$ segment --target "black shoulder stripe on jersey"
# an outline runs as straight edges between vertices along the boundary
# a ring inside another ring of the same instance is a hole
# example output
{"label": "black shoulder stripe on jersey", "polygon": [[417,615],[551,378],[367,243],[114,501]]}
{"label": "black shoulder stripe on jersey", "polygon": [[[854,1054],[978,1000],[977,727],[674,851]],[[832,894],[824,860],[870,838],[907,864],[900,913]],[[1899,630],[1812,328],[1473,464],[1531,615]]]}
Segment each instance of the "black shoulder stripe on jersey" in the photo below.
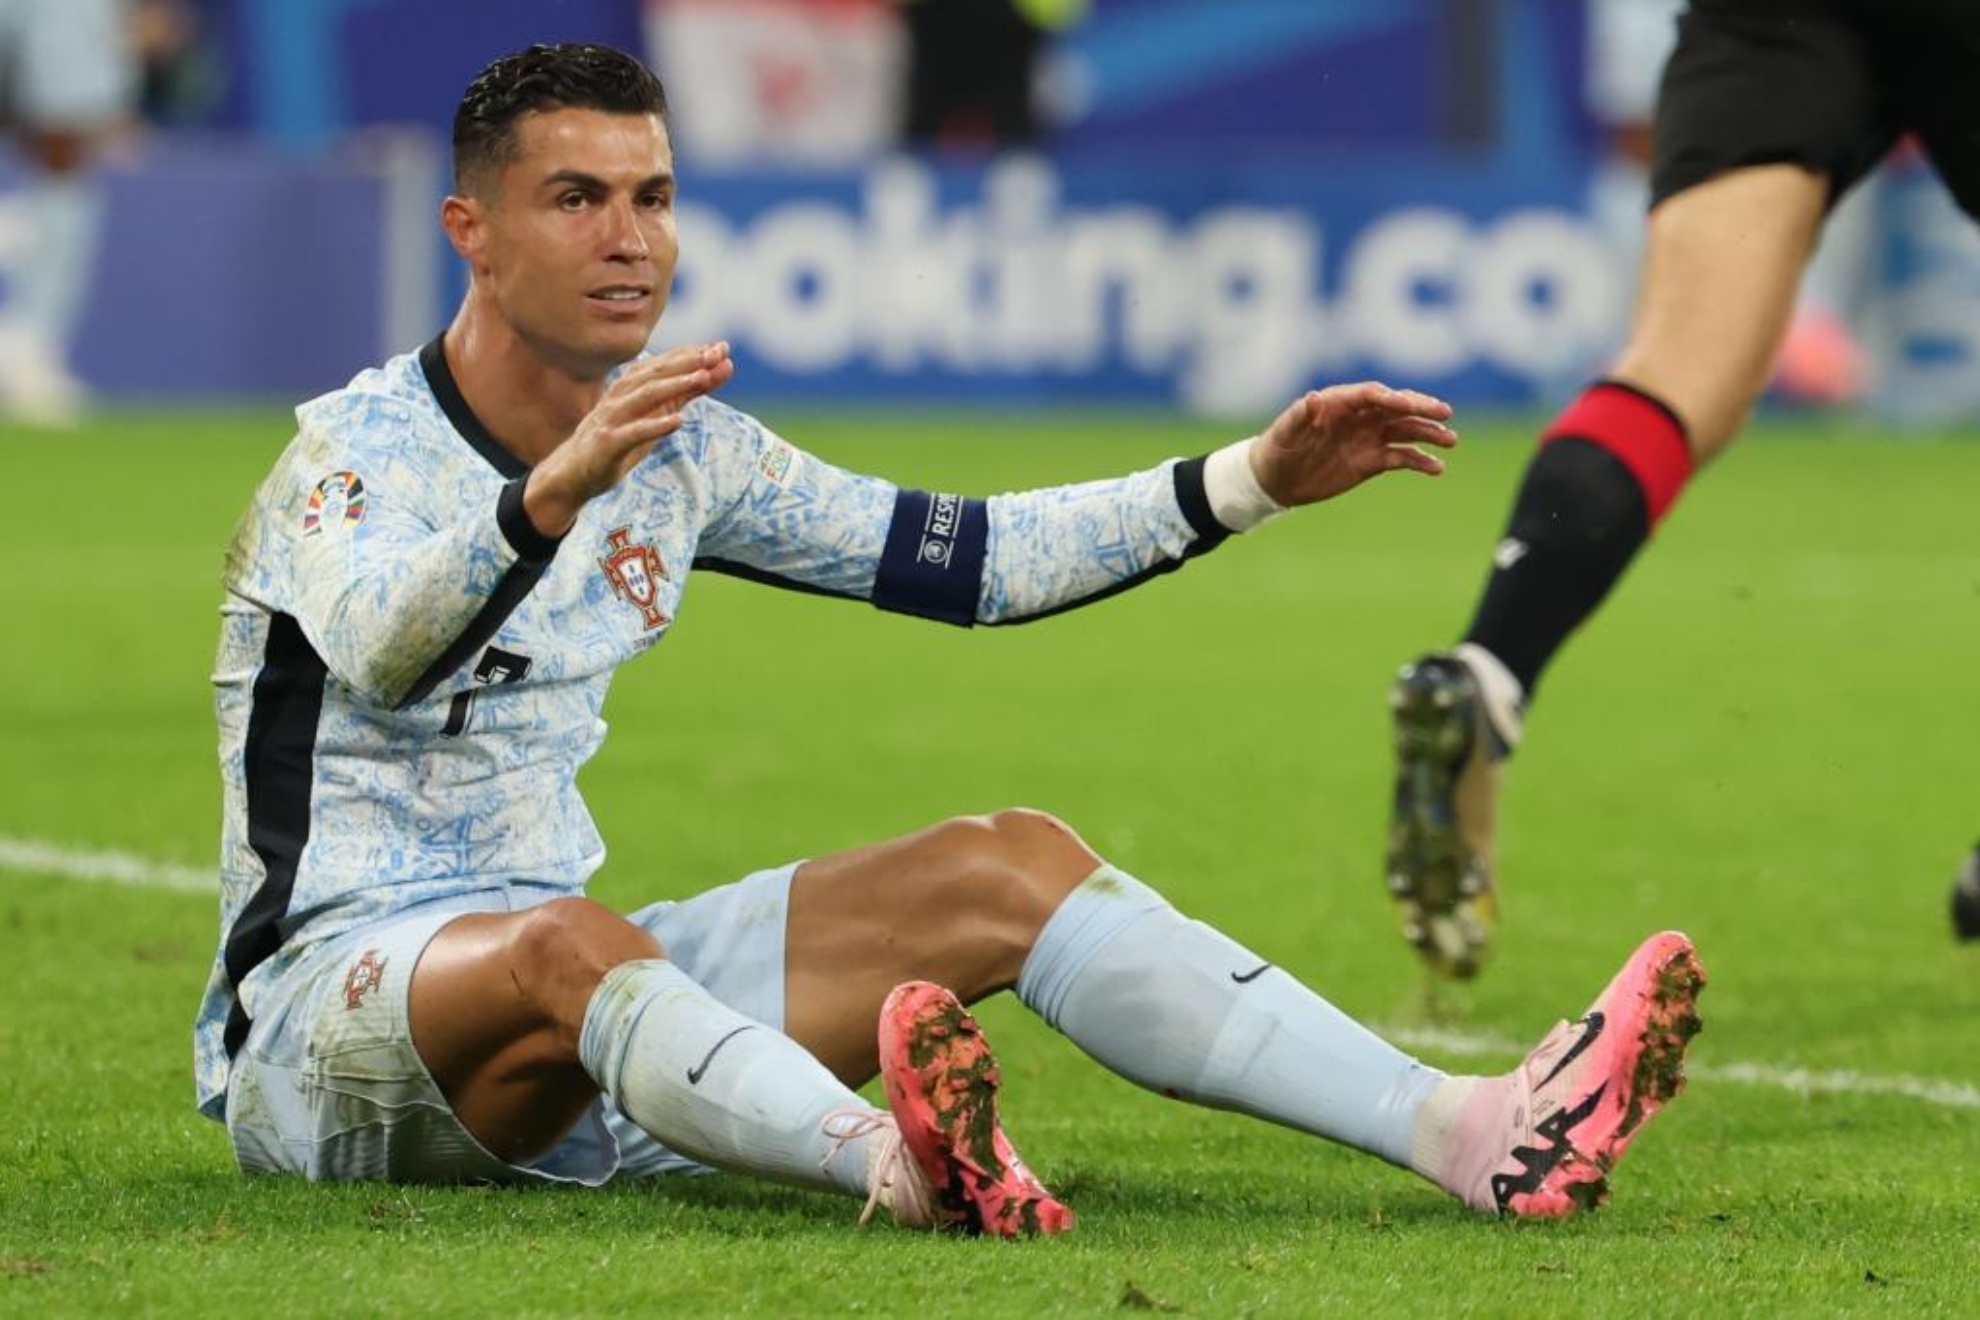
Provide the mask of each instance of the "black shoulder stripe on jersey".
{"label": "black shoulder stripe on jersey", "polygon": [[[521,558],[509,567],[488,599],[457,638],[421,675],[394,709],[404,709],[424,699],[448,676],[457,670],[479,651],[497,632],[502,624],[541,579],[552,560]],[[521,484],[516,482],[505,488],[504,495]]]}
{"label": "black shoulder stripe on jersey", "polygon": [[706,570],[741,579],[799,593],[823,596],[838,599],[858,599],[853,593],[834,590],[780,575],[737,561],[716,557],[697,557],[691,562],[694,570]]}
{"label": "black shoulder stripe on jersey", "polygon": [[1160,560],[1139,572],[1089,595],[1035,613],[998,620],[997,626],[1032,622],[1083,607],[1122,593],[1159,576],[1175,571],[1189,560],[1215,549],[1231,536],[1231,532],[1214,519],[1202,476],[1207,456],[1178,462],[1172,469],[1175,494],[1181,512],[1198,536],[1185,550],[1182,558]]}
{"label": "black shoulder stripe on jersey", "polygon": [[987,547],[989,523],[986,501],[903,488],[898,493],[873,587],[872,604],[882,609],[968,627],[975,624]]}
{"label": "black shoulder stripe on jersey", "polygon": [[239,988],[249,974],[282,946],[281,919],[287,914],[300,857],[309,835],[314,749],[327,669],[292,616],[277,614],[271,618],[262,665],[255,679],[243,754],[249,844],[263,864],[264,879],[237,917],[224,945],[224,965],[235,995],[224,1033],[225,1052],[232,1059],[245,1040],[251,1024],[239,997]]}
{"label": "black shoulder stripe on jersey", "polygon": [[442,342],[444,335],[432,340],[420,349],[419,362],[428,383],[448,420],[462,437],[492,466],[503,476],[511,479],[527,475],[528,468],[521,459],[502,446],[468,405],[446,360]]}

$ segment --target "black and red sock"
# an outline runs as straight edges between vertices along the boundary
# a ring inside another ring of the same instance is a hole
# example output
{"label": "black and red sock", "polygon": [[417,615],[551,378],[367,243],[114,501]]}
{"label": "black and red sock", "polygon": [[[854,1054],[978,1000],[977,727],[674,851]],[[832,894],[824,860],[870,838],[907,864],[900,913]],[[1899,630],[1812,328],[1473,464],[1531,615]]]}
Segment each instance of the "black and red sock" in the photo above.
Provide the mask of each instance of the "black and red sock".
{"label": "black and red sock", "polygon": [[1568,636],[1605,598],[1657,524],[1669,510],[1692,473],[1693,461],[1683,424],[1673,410],[1649,394],[1618,381],[1600,381],[1586,389],[1544,434],[1540,451],[1529,464],[1475,616],[1464,639],[1490,650],[1518,678],[1530,697],[1541,671]]}

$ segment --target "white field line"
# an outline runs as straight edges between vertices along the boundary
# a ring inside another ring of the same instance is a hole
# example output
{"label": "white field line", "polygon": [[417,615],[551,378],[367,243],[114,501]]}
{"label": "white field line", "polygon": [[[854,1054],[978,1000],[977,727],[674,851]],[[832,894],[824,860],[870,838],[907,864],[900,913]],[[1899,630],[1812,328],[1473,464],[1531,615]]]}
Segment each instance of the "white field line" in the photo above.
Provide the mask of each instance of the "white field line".
{"label": "white field line", "polygon": [[[1820,1070],[1737,1061],[1715,1063],[1687,1062],[1687,1074],[1700,1081],[1758,1086],[1805,1096],[1820,1094],[1893,1096],[1945,1108],[1980,1110],[1980,1087],[1955,1080],[1907,1075],[1880,1075],[1847,1070]],[[0,835],[0,870],[63,878],[212,895],[217,888],[215,870],[159,862],[129,852],[78,850],[43,841]],[[1407,1049],[1429,1051],[1460,1058],[1498,1058],[1510,1062],[1521,1056],[1528,1044],[1493,1034],[1414,1025],[1376,1025],[1373,1029],[1384,1038]]]}
{"label": "white field line", "polygon": [[[1954,1080],[1906,1075],[1867,1074],[1853,1070],[1821,1070],[1737,1061],[1713,1063],[1686,1060],[1686,1075],[1698,1081],[1760,1086],[1806,1096],[1822,1094],[1895,1096],[1953,1109],[1980,1109],[1980,1087]],[[1407,1049],[1432,1051],[1464,1058],[1490,1057],[1517,1060],[1529,1046],[1508,1038],[1432,1027],[1403,1026],[1377,1027],[1372,1029],[1389,1041]]]}
{"label": "white field line", "polygon": [[95,851],[75,849],[43,841],[0,835],[0,870],[22,872],[71,880],[102,882],[128,886],[214,894],[217,890],[217,868],[198,868],[160,862],[134,854],[110,850]]}

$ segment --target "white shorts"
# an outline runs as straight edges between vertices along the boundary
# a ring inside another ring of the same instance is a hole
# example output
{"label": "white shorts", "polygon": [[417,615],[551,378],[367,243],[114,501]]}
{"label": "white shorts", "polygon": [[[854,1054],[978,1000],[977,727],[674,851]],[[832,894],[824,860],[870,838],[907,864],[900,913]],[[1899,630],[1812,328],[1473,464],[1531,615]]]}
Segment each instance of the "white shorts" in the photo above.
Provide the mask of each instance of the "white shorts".
{"label": "white shorts", "polygon": [[[597,1185],[613,1177],[702,1171],[701,1166],[662,1147],[602,1096],[555,1149],[526,1166],[513,1165],[487,1152],[459,1122],[412,1044],[407,1004],[412,973],[427,944],[442,927],[465,913],[521,909],[556,896],[546,891],[485,892],[426,904],[332,941],[289,973],[271,998],[280,1006],[258,1019],[231,1068],[225,1119],[244,1172],[299,1174],[314,1180],[383,1179],[414,1183],[552,1181]],[[681,901],[657,903],[630,916],[659,940],[669,958],[724,1004],[780,1030],[784,1019],[785,930],[793,862]]]}
{"label": "white shorts", "polygon": [[122,0],[0,0],[0,112],[0,116],[31,128],[86,129],[108,125],[132,110],[137,84],[136,62],[130,47]]}

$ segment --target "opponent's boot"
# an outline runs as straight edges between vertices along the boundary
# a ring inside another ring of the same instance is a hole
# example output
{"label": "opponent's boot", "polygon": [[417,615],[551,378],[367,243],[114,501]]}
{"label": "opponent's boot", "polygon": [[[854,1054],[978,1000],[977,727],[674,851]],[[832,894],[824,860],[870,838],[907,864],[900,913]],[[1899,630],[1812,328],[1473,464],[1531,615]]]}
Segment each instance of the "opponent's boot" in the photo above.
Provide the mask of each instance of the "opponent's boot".
{"label": "opponent's boot", "polygon": [[1694,1004],[1707,979],[1689,939],[1678,932],[1662,932],[1643,943],[1580,1020],[1559,1024],[1517,1068],[1505,1076],[1483,1080],[1454,1100],[1432,1100],[1456,1109],[1431,1119],[1440,1126],[1442,1147],[1436,1181],[1477,1210],[1521,1217],[1562,1217],[1593,1208],[1608,1199],[1607,1176],[1640,1130],[1684,1087],[1683,1055],[1701,1026]]}
{"label": "opponent's boot", "polygon": [[952,1231],[1009,1237],[1064,1232],[1074,1225],[1074,1212],[1054,1198],[1026,1167],[999,1124],[996,1099],[1001,1074],[975,1019],[952,993],[929,982],[907,982],[890,993],[880,1013],[879,1048],[881,1078],[898,1133],[922,1186],[889,1195],[898,1217],[903,1201],[923,1206],[934,1226]]}
{"label": "opponent's boot", "polygon": [[1962,940],[1980,940],[1980,846],[1976,846],[1966,859],[1957,876],[1951,898],[1950,908],[1955,935]]}
{"label": "opponent's boot", "polygon": [[1474,976],[1487,954],[1498,916],[1493,860],[1494,818],[1503,762],[1520,734],[1517,684],[1506,674],[1489,693],[1478,671],[1497,662],[1473,646],[1461,646],[1456,652],[1426,655],[1403,668],[1389,690],[1397,765],[1386,859],[1387,882],[1405,937],[1434,971],[1459,979]]}

